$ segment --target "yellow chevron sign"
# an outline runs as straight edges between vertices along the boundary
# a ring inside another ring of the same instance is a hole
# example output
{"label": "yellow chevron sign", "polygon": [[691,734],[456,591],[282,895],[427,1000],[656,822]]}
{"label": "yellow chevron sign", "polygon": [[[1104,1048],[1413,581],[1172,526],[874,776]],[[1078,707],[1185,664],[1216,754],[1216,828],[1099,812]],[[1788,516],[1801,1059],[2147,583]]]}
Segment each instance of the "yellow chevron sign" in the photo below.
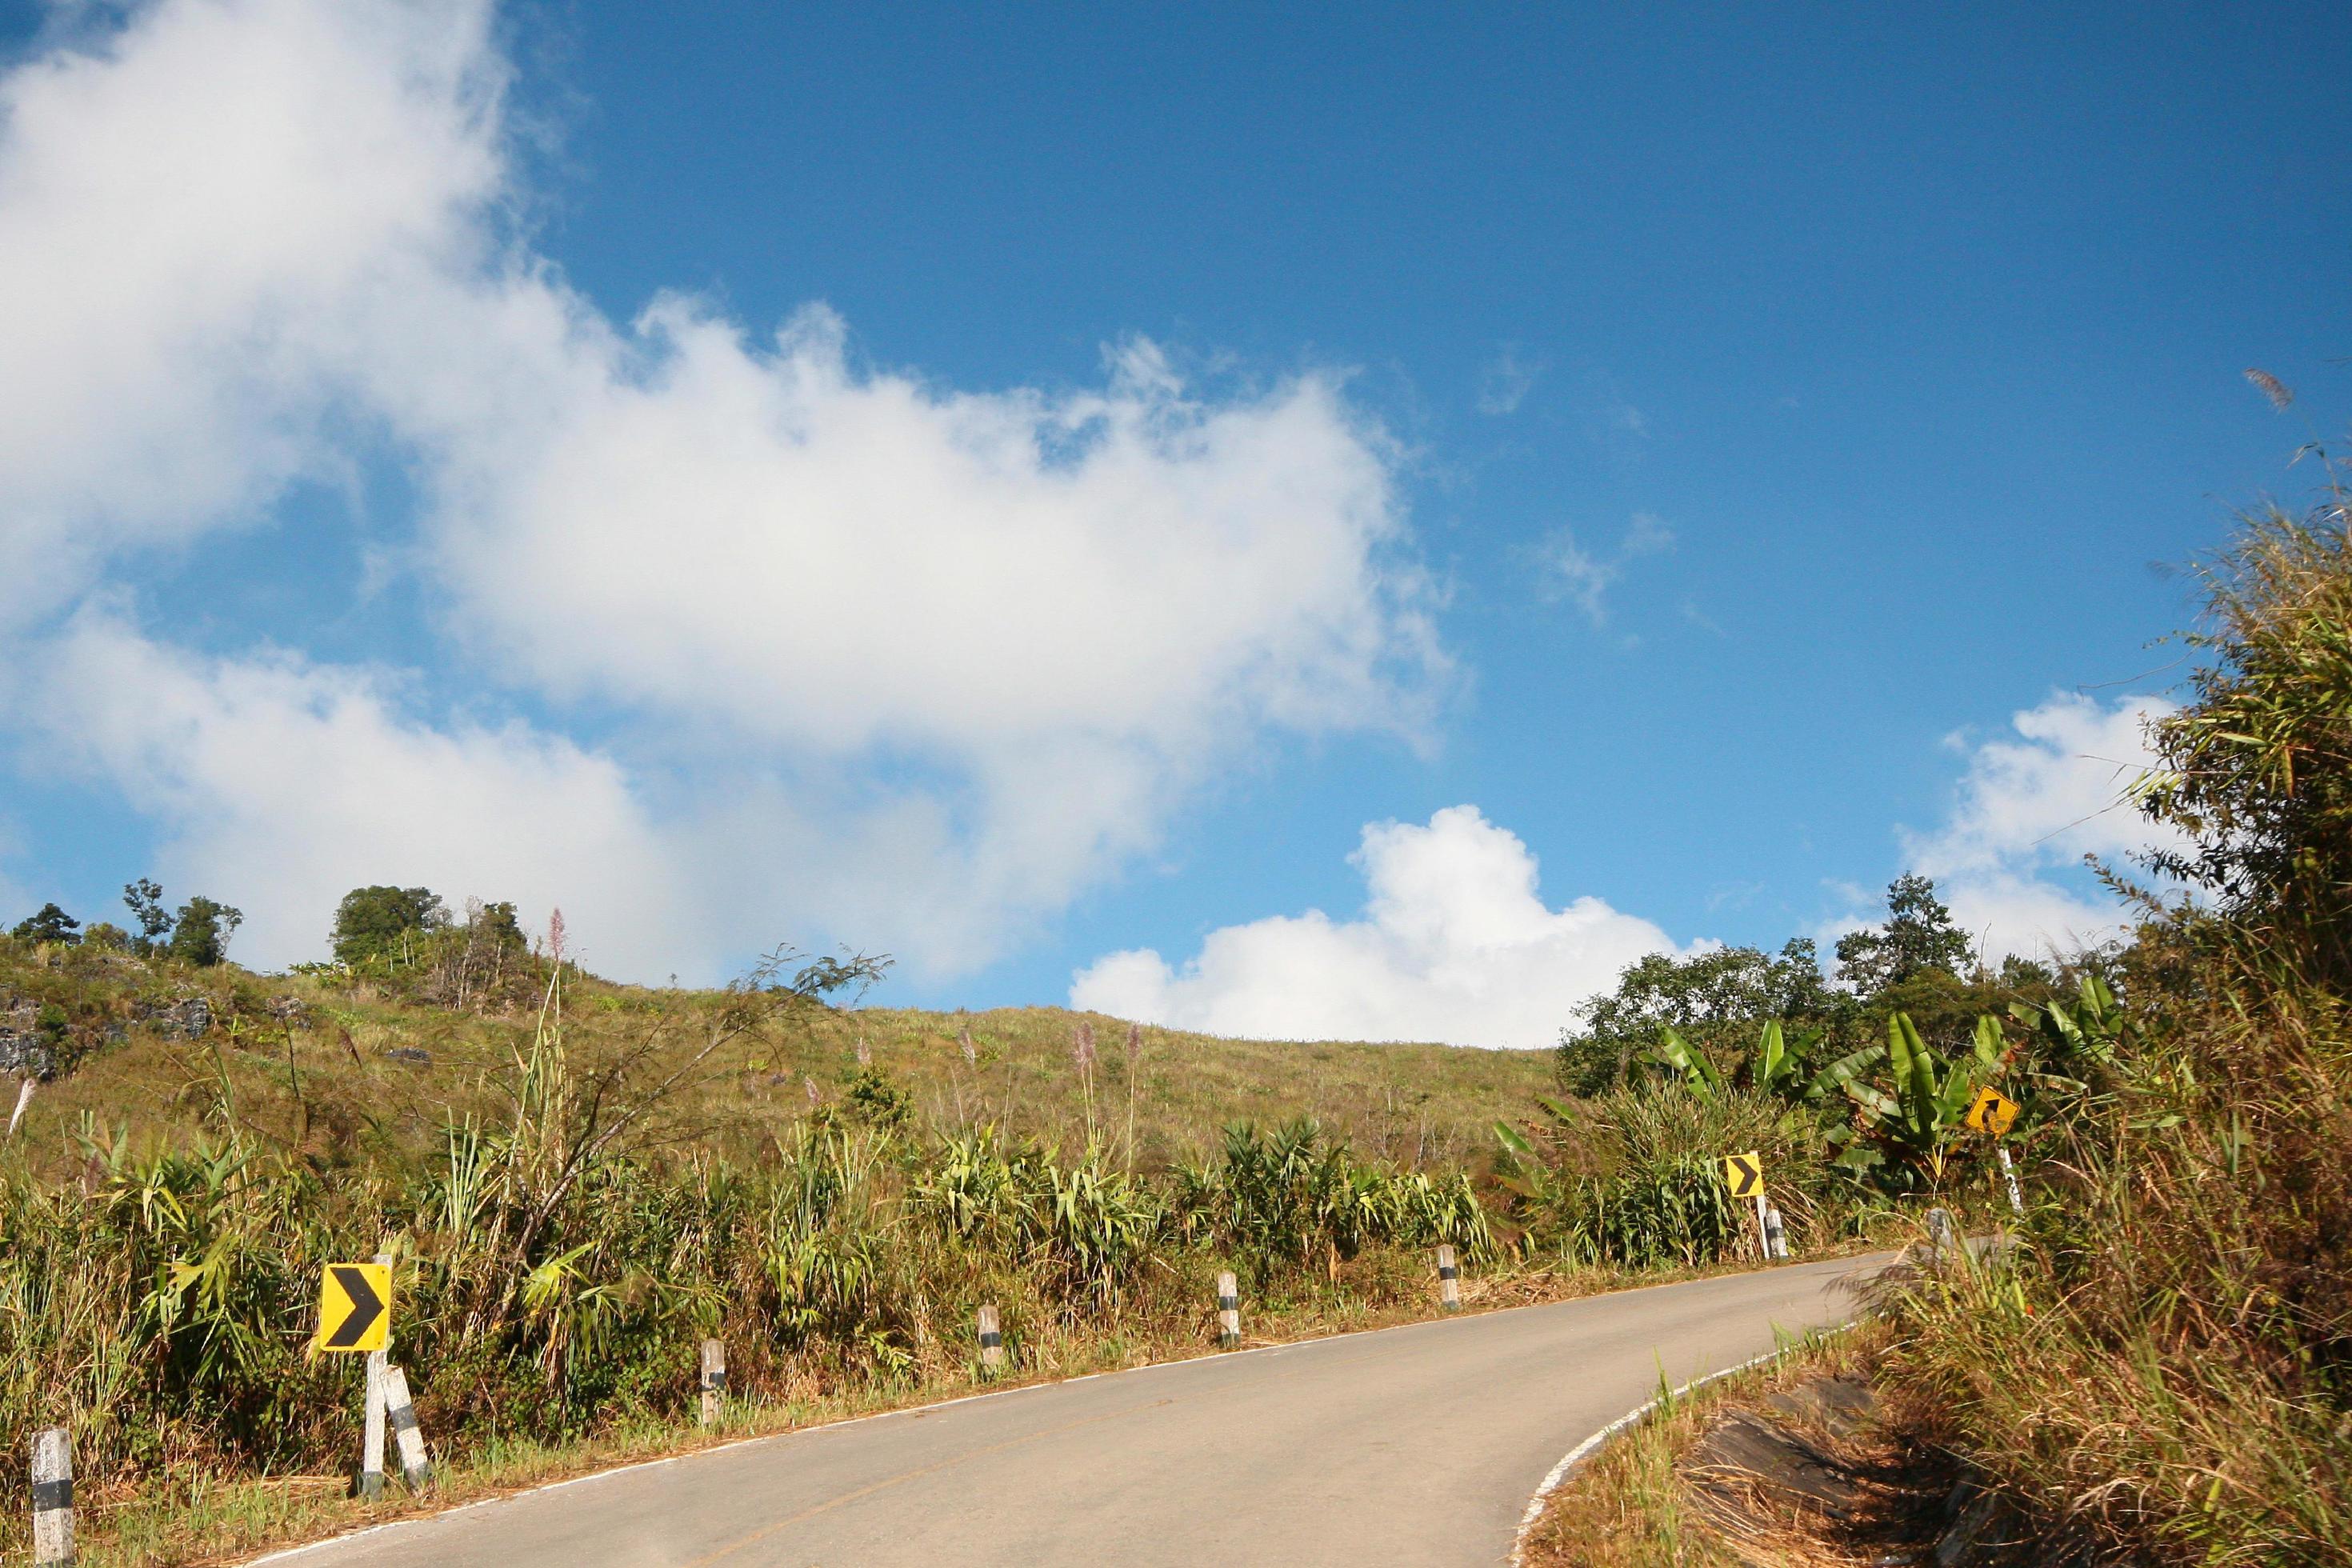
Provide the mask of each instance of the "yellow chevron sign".
{"label": "yellow chevron sign", "polygon": [[1764,1184],[1763,1167],[1759,1153],[1751,1152],[1725,1157],[1722,1163],[1732,1197],[1743,1199],[1761,1194]]}
{"label": "yellow chevron sign", "polygon": [[387,1349],[392,1292],[389,1267],[374,1263],[331,1263],[323,1269],[317,1332],[312,1348],[334,1353],[362,1353]]}
{"label": "yellow chevron sign", "polygon": [[2019,1112],[2019,1106],[1990,1087],[1981,1087],[1966,1115],[1966,1123],[1969,1128],[1999,1137],[2007,1132]]}

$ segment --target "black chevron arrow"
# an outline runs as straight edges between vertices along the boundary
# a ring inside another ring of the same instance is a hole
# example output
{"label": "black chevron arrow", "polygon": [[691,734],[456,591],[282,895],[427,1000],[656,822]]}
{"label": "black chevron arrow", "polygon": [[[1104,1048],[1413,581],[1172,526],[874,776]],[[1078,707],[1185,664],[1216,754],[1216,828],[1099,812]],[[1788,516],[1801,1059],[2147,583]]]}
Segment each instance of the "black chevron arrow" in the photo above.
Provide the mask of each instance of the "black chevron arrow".
{"label": "black chevron arrow", "polygon": [[387,1310],[385,1301],[375,1293],[363,1268],[347,1265],[329,1265],[329,1271],[351,1300],[352,1310],[321,1342],[327,1349],[355,1349]]}
{"label": "black chevron arrow", "polygon": [[1744,1156],[1731,1156],[1728,1161],[1736,1174],[1734,1188],[1734,1196],[1746,1196],[1760,1183],[1760,1171]]}

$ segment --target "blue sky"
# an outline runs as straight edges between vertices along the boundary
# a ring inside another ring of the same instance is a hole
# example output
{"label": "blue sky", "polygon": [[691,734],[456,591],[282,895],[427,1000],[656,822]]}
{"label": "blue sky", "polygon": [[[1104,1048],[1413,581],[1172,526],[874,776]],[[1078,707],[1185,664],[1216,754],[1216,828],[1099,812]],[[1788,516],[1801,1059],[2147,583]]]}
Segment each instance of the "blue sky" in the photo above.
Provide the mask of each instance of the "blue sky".
{"label": "blue sky", "polygon": [[[2352,201],[2341,33],[2321,7],[1652,8],[1606,16],[1521,8],[947,8],[354,5],[168,0],[147,7],[12,6],[0,172],[0,342],[31,374],[0,408],[0,626],[15,671],[0,687],[0,894],[98,916],[142,871],[246,907],[253,963],[313,955],[340,878],[562,903],[593,963],[643,978],[723,975],[771,941],[891,946],[908,962],[877,1000],[979,1005],[1066,998],[1257,1033],[1396,1033],[1519,1044],[1643,947],[1833,933],[1906,864],[1938,868],[1998,949],[2095,936],[2105,916],[2068,860],[2137,842],[2127,818],[2075,821],[2130,764],[2131,717],[2176,682],[2183,561],[2220,539],[2231,505],[2308,483],[2285,459],[2339,415]],[[1014,426],[1045,457],[954,467]],[[2304,393],[2282,416],[2240,379],[2253,364]]]}

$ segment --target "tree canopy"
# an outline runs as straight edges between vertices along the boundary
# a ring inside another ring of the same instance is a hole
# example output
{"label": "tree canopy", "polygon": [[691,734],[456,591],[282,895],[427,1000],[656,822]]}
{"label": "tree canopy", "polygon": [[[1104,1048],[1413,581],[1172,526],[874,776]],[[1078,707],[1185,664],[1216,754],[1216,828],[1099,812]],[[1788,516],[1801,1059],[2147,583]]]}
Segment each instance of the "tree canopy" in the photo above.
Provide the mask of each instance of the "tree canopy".
{"label": "tree canopy", "polygon": [[[336,960],[353,966],[373,960],[404,957],[417,937],[447,928],[449,913],[440,899],[430,889],[373,885],[352,889],[342,898],[336,910],[330,942]],[[511,924],[511,906],[504,906]]]}

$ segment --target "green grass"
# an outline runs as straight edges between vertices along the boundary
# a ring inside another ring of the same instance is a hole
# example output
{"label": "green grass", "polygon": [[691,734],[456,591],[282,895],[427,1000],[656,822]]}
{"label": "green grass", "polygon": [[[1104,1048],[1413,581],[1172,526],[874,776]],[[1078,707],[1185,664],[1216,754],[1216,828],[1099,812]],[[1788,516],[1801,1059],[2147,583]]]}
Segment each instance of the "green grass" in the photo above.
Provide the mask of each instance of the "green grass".
{"label": "green grass", "polygon": [[[1147,1170],[1208,1156],[1224,1122],[1313,1116],[1362,1155],[1407,1167],[1454,1169],[1491,1152],[1493,1121],[1518,1115],[1553,1082],[1549,1055],[1422,1045],[1244,1041],[1147,1027],[1130,1075],[1122,1021],[1054,1008],[1011,1008],[962,1015],[884,1007],[835,1012],[808,1006],[744,1035],[714,1054],[664,1107],[670,1137],[686,1143],[740,1152],[763,1145],[782,1124],[808,1114],[807,1084],[840,1107],[858,1077],[861,1039],[875,1068],[909,1094],[916,1121],[943,1129],[986,1122],[1073,1151],[1093,1136],[1122,1152]],[[336,1165],[373,1158],[412,1159],[437,1149],[446,1115],[499,1113],[498,1079],[532,1033],[530,1008],[477,1014],[400,1001],[372,988],[191,970],[68,950],[37,965],[20,945],[0,940],[0,994],[66,1000],[90,1037],[147,1001],[205,994],[229,1028],[200,1041],[173,1042],[139,1025],[121,1044],[90,1049],[76,1071],[37,1094],[19,1141],[50,1167],[73,1158],[68,1135],[89,1117],[174,1142],[236,1125],[278,1147]],[[698,1048],[730,1002],[726,993],[649,990],[582,979],[572,982],[567,1037],[583,1067],[656,1043],[656,1060],[676,1060]],[[1099,1043],[1090,1085],[1072,1058],[1079,1022],[1091,1022]],[[310,1018],[288,1028],[268,1014],[278,997],[305,1003]],[[394,1059],[394,1047],[427,1052],[429,1064]],[[960,1037],[968,1029],[977,1060],[966,1062]]]}

